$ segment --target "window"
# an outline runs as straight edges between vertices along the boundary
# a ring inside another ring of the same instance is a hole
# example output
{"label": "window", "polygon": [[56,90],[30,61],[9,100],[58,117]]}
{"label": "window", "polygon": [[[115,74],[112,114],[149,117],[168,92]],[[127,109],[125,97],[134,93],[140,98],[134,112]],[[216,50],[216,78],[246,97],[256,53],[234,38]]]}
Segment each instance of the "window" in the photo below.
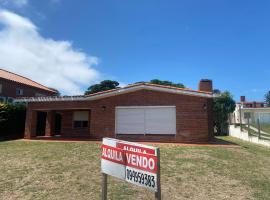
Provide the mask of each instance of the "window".
{"label": "window", "polygon": [[86,128],[90,125],[88,125],[89,117],[89,112],[87,111],[75,111],[73,114],[73,127],[76,128]]}
{"label": "window", "polygon": [[46,95],[40,93],[36,93],[35,96],[38,97],[42,97]]}
{"label": "window", "polygon": [[19,96],[23,95],[23,89],[17,88],[16,91],[16,95]]}
{"label": "window", "polygon": [[2,84],[0,84],[0,95],[2,92]]}

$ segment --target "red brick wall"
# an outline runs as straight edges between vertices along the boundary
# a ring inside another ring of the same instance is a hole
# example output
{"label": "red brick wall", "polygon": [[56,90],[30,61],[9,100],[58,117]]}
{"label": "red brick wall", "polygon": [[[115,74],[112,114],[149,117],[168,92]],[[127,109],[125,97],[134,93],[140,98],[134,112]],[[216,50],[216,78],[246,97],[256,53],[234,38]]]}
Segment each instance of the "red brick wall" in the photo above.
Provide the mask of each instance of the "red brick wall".
{"label": "red brick wall", "polygon": [[202,79],[199,83],[199,87],[197,88],[201,91],[212,92],[213,90],[212,80],[207,79]]}
{"label": "red brick wall", "polygon": [[[73,111],[71,110],[65,110],[67,111],[62,111],[60,112],[62,117],[62,121],[61,132],[62,135],[71,136],[88,136],[90,132],[90,127],[86,128],[74,128],[73,125]],[[91,119],[91,113],[89,110],[89,119]]]}
{"label": "red brick wall", "polygon": [[[63,111],[62,130],[64,134],[76,134],[76,131],[72,130],[72,113],[69,109],[87,109],[91,110],[91,115],[90,130],[87,132],[83,132],[83,134],[99,138],[104,137],[115,137],[115,106],[160,106],[164,105],[171,106],[176,106],[176,126],[177,132],[176,136],[136,136],[136,138],[131,138],[135,136],[125,136],[125,139],[152,139],[165,141],[188,142],[203,142],[208,141],[209,137],[211,137],[213,133],[212,110],[212,99],[194,96],[181,95],[177,94],[159,92],[146,90],[142,90],[134,92],[115,96],[92,101],[45,102],[33,103],[28,103],[28,112],[39,109],[50,110],[67,110]],[[101,107],[106,106],[105,112]],[[26,129],[26,135],[28,134]]]}
{"label": "red brick wall", "polygon": [[[2,91],[0,94],[0,96],[16,98],[17,97],[35,97],[36,95],[36,93],[42,94],[45,96],[51,96],[56,94],[53,92],[48,91],[25,85],[21,84],[15,82],[0,78],[0,84],[2,84]],[[23,95],[17,96],[16,93],[16,88],[24,89],[23,90]]]}

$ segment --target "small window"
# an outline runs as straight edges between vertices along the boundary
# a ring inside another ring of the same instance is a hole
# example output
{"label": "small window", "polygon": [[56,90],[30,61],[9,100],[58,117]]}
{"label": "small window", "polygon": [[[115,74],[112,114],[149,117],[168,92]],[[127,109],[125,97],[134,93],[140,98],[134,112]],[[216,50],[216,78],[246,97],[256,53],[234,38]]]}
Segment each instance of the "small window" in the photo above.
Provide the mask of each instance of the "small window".
{"label": "small window", "polygon": [[0,84],[0,95],[2,92],[2,84]]}
{"label": "small window", "polygon": [[42,97],[46,95],[40,93],[36,93],[35,96],[38,97]]}
{"label": "small window", "polygon": [[23,89],[17,88],[16,91],[16,95],[18,96],[22,96],[23,94]]}
{"label": "small window", "polygon": [[73,124],[74,128],[87,128],[88,126],[88,121],[74,121]]}
{"label": "small window", "polygon": [[89,125],[89,112],[87,111],[75,111],[73,114],[73,127],[76,128],[87,128]]}

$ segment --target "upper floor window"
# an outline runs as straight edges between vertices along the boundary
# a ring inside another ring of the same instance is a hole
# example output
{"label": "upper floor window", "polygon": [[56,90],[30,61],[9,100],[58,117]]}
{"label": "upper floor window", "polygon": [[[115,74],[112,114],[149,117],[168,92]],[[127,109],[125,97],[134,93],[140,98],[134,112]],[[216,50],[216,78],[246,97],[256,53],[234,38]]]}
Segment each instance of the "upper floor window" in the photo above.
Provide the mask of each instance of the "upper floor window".
{"label": "upper floor window", "polygon": [[40,93],[36,93],[35,96],[38,97],[42,97],[46,95]]}
{"label": "upper floor window", "polygon": [[22,96],[23,94],[23,89],[17,88],[16,89],[16,95],[18,96]]}

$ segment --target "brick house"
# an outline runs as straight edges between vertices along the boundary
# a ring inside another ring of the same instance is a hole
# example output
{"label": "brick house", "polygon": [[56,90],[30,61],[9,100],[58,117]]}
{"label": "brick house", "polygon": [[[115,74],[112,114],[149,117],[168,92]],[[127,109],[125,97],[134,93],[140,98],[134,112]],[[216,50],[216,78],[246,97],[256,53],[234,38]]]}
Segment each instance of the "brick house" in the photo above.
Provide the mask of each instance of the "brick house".
{"label": "brick house", "polygon": [[0,102],[13,102],[13,99],[19,97],[27,97],[48,96],[52,96],[57,94],[57,91],[53,90],[27,78],[11,72],[1,69],[0,70]]}
{"label": "brick house", "polygon": [[206,142],[212,137],[213,133],[212,104],[213,100],[211,80],[201,80],[199,84],[199,90],[184,89],[144,83],[129,85],[126,87],[83,96],[59,97],[41,97],[19,100],[27,102],[27,112],[25,128],[25,138],[33,138],[37,136],[49,136],[60,135],[63,137],[84,137],[100,139],[103,137],[109,137],[132,140],[143,141],[192,142]]}

